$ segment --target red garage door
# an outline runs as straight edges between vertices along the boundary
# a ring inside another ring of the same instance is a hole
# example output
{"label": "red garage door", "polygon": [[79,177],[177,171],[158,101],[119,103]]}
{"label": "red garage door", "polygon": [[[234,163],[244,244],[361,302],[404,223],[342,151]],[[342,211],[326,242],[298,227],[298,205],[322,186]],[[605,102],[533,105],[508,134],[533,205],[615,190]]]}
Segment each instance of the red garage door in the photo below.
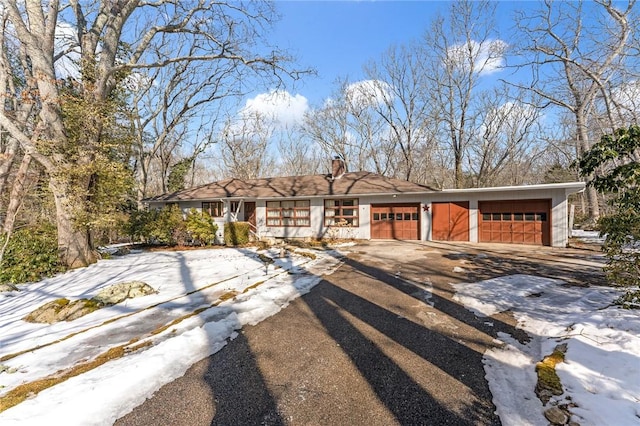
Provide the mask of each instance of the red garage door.
{"label": "red garage door", "polygon": [[480,233],[479,242],[495,242],[538,245],[550,245],[551,199],[541,200],[486,201],[479,202],[479,216],[478,220]]}
{"label": "red garage door", "polygon": [[371,206],[371,239],[378,239],[419,240],[419,204],[380,204]]}
{"label": "red garage door", "polygon": [[442,241],[469,241],[469,202],[432,202],[432,239]]}

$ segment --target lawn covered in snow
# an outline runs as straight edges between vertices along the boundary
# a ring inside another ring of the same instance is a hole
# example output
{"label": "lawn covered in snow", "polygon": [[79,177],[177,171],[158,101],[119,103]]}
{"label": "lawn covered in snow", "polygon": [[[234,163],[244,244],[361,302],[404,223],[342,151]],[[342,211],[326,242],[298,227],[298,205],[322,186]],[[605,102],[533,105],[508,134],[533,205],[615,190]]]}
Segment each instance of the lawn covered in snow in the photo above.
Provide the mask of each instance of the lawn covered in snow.
{"label": "lawn covered in snow", "polygon": [[[324,274],[332,273],[340,264],[341,253],[334,251],[313,251],[315,257],[292,252],[281,258],[279,251],[264,252],[274,259],[274,264],[265,266],[254,249],[209,249],[178,252],[140,252],[101,261],[94,265],[21,287],[24,291],[0,293],[0,356],[23,353],[0,363],[0,397],[22,383],[38,380],[92,359],[114,346],[127,345],[133,349],[125,355],[38,393],[16,406],[0,413],[0,425],[38,425],[50,423],[50,419],[64,418],[66,425],[109,425],[141,403],[163,385],[181,376],[195,362],[221,349],[245,324],[255,324],[274,314],[318,283]],[[620,291],[602,287],[567,287],[560,281],[524,275],[514,275],[476,283],[456,284],[456,299],[482,317],[509,309],[531,337],[528,343],[520,343],[504,333],[499,336],[502,346],[485,354],[486,375],[498,413],[504,425],[546,425],[543,406],[535,394],[535,365],[560,342],[569,343],[565,362],[556,366],[566,392],[557,401],[570,400],[577,406],[571,409],[580,425],[640,425],[640,320],[638,311],[623,310],[609,305]],[[134,280],[144,281],[159,292],[99,310],[76,320],[49,325],[27,323],[21,319],[33,309],[57,298],[90,298],[107,285]]]}
{"label": "lawn covered in snow", "polygon": [[[340,254],[335,251],[313,251],[290,253],[280,259],[280,250],[263,253],[274,259],[274,264],[265,264],[254,249],[207,249],[190,251],[142,252],[113,258],[36,283],[21,286],[25,291],[0,293],[0,358],[10,354],[25,353],[0,363],[0,397],[20,384],[41,379],[93,359],[113,347],[130,344],[131,348],[141,348],[43,391],[14,407],[0,413],[0,425],[48,425],[52,419],[64,419],[65,425],[109,425],[142,403],[163,385],[183,375],[192,364],[219,350],[246,324],[256,324],[287,306],[290,301],[307,292],[340,264]],[[157,294],[127,300],[123,303],[104,308],[73,321],[53,324],[31,324],[22,320],[31,310],[53,300],[64,297],[71,299],[89,298],[108,285],[136,280],[145,282],[157,290]],[[159,333],[162,326],[170,323],[174,325]],[[236,297],[226,299],[231,293]]]}
{"label": "lawn covered in snow", "polygon": [[[584,287],[568,286],[562,281],[528,275],[512,275],[474,283],[455,284],[456,299],[479,316],[490,316],[498,312],[511,310],[518,322],[518,326],[529,334],[532,340],[523,344],[504,332],[498,336],[503,347],[485,353],[484,360],[486,375],[499,416],[504,425],[545,425],[550,423],[539,415],[553,403],[571,404],[572,419],[582,425],[640,425],[640,311],[622,309],[610,304],[622,291],[606,287]],[[564,363],[556,364],[556,370],[564,389],[564,394],[553,398],[545,408],[534,392],[537,379],[535,364],[551,353],[560,342],[568,345]]]}

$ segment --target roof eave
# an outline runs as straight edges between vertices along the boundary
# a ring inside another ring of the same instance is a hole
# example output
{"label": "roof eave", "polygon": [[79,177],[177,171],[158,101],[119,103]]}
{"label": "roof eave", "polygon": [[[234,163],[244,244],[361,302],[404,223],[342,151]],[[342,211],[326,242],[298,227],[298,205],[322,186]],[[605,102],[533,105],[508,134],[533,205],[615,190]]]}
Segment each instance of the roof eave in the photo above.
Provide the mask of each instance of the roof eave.
{"label": "roof eave", "polygon": [[571,192],[568,193],[574,193],[583,191],[586,185],[584,182],[568,182],[566,183],[538,184],[531,185],[509,186],[496,187],[476,188],[454,189],[444,189],[439,192],[444,193],[452,193],[450,194],[459,193],[473,193],[494,192],[517,191],[551,190],[556,189],[564,189]]}

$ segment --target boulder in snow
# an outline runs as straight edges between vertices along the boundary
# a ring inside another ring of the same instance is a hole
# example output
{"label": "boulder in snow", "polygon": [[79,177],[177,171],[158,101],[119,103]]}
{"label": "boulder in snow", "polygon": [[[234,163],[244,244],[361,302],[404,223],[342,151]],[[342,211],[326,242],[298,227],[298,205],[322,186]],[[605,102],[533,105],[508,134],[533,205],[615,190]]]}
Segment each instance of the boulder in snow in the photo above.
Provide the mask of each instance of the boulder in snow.
{"label": "boulder in snow", "polygon": [[71,301],[65,298],[60,298],[45,304],[35,310],[22,319],[28,322],[39,323],[45,323],[50,324],[62,321],[70,321],[83,316],[102,307],[95,301],[86,299],[82,299]]}
{"label": "boulder in snow", "polygon": [[147,284],[141,281],[133,281],[129,282],[119,283],[107,287],[103,289],[94,297],[91,299],[102,305],[107,306],[116,304],[128,299],[157,293],[157,291]]}
{"label": "boulder in snow", "polygon": [[62,321],[71,321],[101,308],[119,303],[126,299],[138,297],[150,294],[157,293],[157,291],[147,284],[140,281],[132,281],[109,286],[99,292],[96,296],[91,299],[80,299],[72,301],[65,298],[57,299],[41,306],[23,318],[26,322],[42,323],[46,323],[50,324]]}

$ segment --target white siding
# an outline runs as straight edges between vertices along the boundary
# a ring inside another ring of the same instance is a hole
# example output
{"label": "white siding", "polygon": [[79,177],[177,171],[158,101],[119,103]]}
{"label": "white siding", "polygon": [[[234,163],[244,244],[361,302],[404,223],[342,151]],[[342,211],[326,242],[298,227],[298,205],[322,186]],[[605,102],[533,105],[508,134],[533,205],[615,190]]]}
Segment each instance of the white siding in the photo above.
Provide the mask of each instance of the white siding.
{"label": "white siding", "polygon": [[[478,242],[478,207],[479,201],[551,199],[551,246],[556,247],[566,247],[568,240],[568,219],[567,196],[579,190],[575,187],[560,187],[539,185],[534,187],[518,187],[463,190],[447,190],[439,192],[411,195],[385,195],[350,197],[298,197],[310,201],[310,227],[266,227],[266,200],[256,200],[256,222],[259,235],[263,237],[280,238],[350,238],[367,240],[371,238],[370,223],[372,204],[383,204],[406,203],[421,204],[420,240],[432,240],[431,218],[433,202],[449,202],[464,201],[469,202],[469,238],[471,242]],[[358,198],[359,227],[324,227],[324,199]],[[179,202],[181,209],[186,213],[192,208],[201,209],[202,201]],[[216,218],[221,239],[224,222],[234,220],[228,210],[224,218]],[[165,203],[152,202],[149,208],[161,208]],[[237,218],[244,219],[243,205]],[[284,198],[278,201],[291,200],[294,198]]]}

